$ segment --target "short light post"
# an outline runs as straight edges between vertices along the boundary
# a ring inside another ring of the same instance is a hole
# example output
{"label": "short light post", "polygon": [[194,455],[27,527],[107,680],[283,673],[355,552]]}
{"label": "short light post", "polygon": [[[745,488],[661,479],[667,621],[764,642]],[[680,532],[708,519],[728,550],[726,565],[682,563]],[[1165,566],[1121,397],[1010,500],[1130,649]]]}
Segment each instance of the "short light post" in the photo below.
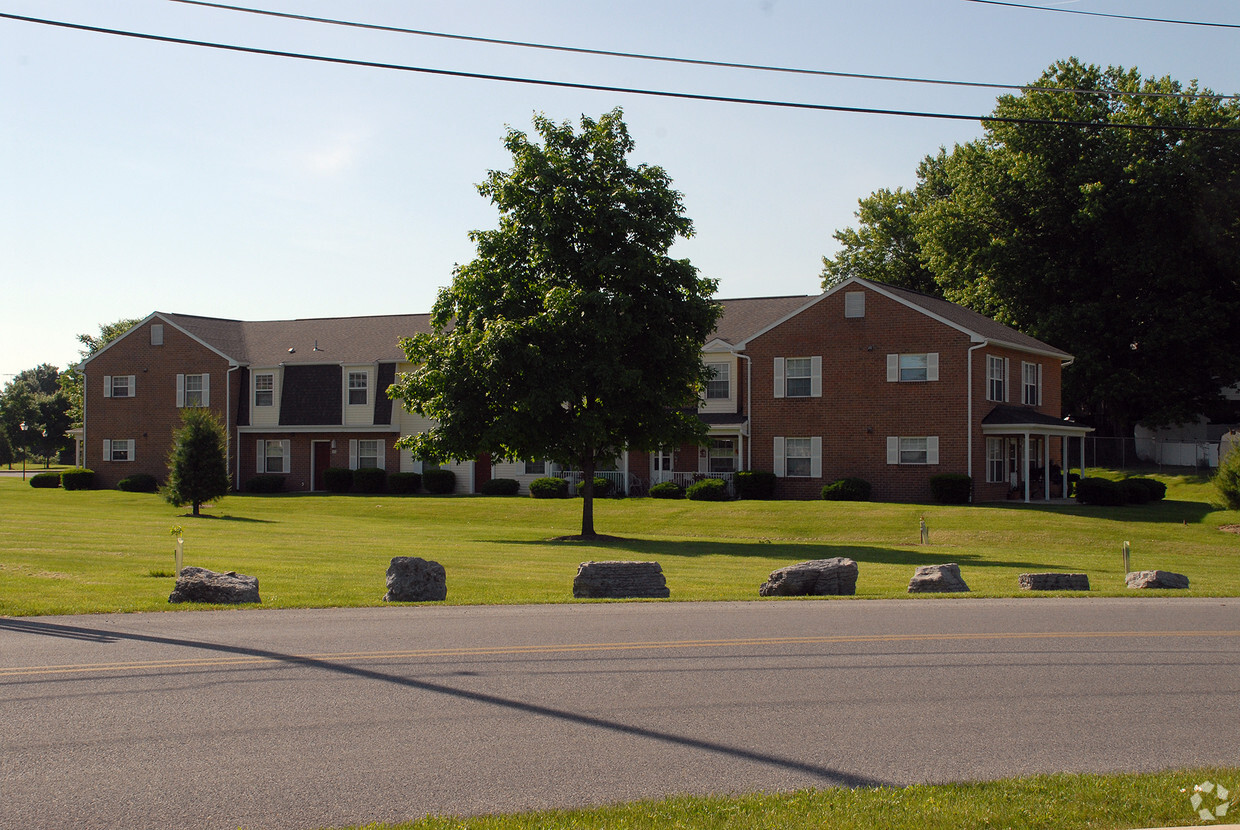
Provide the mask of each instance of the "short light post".
{"label": "short light post", "polygon": [[22,470],[22,477],[23,483],[26,479],[26,461],[27,449],[26,450],[27,439],[26,435],[27,429],[27,425],[24,421],[19,424],[19,428],[21,432]]}

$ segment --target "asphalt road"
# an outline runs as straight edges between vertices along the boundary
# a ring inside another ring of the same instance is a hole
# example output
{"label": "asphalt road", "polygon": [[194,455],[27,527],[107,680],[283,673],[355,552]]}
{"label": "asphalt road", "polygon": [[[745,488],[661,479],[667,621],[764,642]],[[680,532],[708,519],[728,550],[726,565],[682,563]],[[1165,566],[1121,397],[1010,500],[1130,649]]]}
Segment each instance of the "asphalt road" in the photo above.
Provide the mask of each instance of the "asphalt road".
{"label": "asphalt road", "polygon": [[981,779],[1057,771],[1149,770],[1212,764],[1240,765],[1240,599],[1160,598],[584,604],[528,607],[430,607],[0,618],[0,828],[306,828],[415,818],[430,813],[471,813],[618,802],[675,794]]}

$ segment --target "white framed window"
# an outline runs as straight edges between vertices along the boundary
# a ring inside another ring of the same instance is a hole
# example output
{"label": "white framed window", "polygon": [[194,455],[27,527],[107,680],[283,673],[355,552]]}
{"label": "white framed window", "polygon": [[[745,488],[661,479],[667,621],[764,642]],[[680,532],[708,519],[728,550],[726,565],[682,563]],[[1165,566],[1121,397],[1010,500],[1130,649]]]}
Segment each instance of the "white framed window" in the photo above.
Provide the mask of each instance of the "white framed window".
{"label": "white framed window", "polygon": [[1023,392],[1022,399],[1024,404],[1030,406],[1041,406],[1042,376],[1042,366],[1038,363],[1022,362],[1022,388]]}
{"label": "white framed window", "polygon": [[385,469],[385,462],[383,441],[376,439],[351,439],[349,443],[350,455],[350,469],[374,468]]}
{"label": "white framed window", "polygon": [[712,373],[711,379],[706,383],[706,400],[727,399],[731,397],[730,373],[730,363],[723,363],[707,363],[706,366]]}
{"label": "white framed window", "polygon": [[104,396],[112,398],[130,398],[136,395],[136,375],[104,376]]}
{"label": "white framed window", "polygon": [[368,373],[364,371],[350,371],[348,374],[348,403],[352,406],[368,404]]}
{"label": "white framed window", "polygon": [[865,318],[865,291],[845,292],[845,318]]}
{"label": "white framed window", "polygon": [[718,438],[712,440],[709,450],[709,458],[708,471],[716,473],[721,472],[734,472],[736,467],[736,443],[734,438]]}
{"label": "white framed window", "polygon": [[986,440],[987,482],[992,483],[1006,482],[1005,443],[1004,438],[989,437]]}
{"label": "white framed window", "polygon": [[822,474],[821,466],[822,448],[822,440],[820,436],[809,437],[774,437],[774,471],[777,477],[795,477],[820,478]]}
{"label": "white framed window", "polygon": [[887,354],[887,382],[918,382],[937,381],[939,377],[939,353],[900,353],[902,354]]}
{"label": "white framed window", "polygon": [[939,463],[939,438],[935,436],[914,436],[910,437],[890,436],[887,439],[887,463],[894,465],[935,465]]}
{"label": "white framed window", "polygon": [[177,374],[176,407],[208,407],[210,402],[210,374]]}
{"label": "white framed window", "polygon": [[533,461],[524,461],[524,475],[532,475],[543,476],[547,475],[547,464],[546,460],[537,460]]}
{"label": "white framed window", "polygon": [[291,442],[287,439],[258,439],[256,448],[257,472],[261,474],[268,473],[289,473],[291,469]]}
{"label": "white framed window", "polygon": [[256,373],[254,376],[254,407],[269,407],[274,405],[274,373]]}
{"label": "white framed window", "polygon": [[1007,401],[1007,368],[1008,362],[1006,358],[993,356],[987,356],[987,399],[992,401],[1003,402]]}
{"label": "white framed window", "polygon": [[104,446],[103,457],[104,461],[131,462],[135,460],[135,439],[104,439]]}
{"label": "white framed window", "polygon": [[817,355],[809,357],[774,358],[774,398],[797,397],[821,397],[822,357]]}

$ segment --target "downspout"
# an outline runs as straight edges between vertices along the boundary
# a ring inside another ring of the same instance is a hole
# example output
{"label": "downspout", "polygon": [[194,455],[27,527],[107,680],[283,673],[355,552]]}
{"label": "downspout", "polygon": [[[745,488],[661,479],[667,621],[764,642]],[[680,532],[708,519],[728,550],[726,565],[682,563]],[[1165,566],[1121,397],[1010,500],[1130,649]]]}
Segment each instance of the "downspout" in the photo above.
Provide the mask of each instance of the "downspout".
{"label": "downspout", "polygon": [[746,361],[746,394],[745,398],[746,420],[743,431],[746,438],[746,455],[745,470],[752,470],[752,427],[751,404],[752,399],[751,390],[752,360],[749,356],[737,352],[735,357]]}
{"label": "downspout", "polygon": [[[972,379],[973,351],[988,345],[988,341],[984,340],[969,348],[967,352],[967,415],[966,436],[967,458],[967,471],[971,479],[974,475],[973,456],[973,383]],[[970,487],[970,502],[973,502],[973,492],[976,488]]]}
{"label": "downspout", "polygon": [[[226,455],[231,452],[232,436],[234,414],[231,408],[231,374],[240,367],[232,364],[226,372]],[[239,451],[235,461],[236,470],[234,478],[234,491],[240,491],[240,461]]]}

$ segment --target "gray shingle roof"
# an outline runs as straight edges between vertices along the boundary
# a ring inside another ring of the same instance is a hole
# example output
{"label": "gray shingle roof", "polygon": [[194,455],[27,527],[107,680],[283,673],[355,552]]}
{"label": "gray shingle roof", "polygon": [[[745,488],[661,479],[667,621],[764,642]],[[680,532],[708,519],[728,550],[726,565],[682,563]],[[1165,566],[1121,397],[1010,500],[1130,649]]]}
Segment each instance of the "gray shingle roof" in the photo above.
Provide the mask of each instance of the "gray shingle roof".
{"label": "gray shingle roof", "polygon": [[731,344],[740,343],[765,328],[808,304],[815,298],[808,295],[730,299],[719,301],[724,310],[716,329],[707,340],[718,339]]}

